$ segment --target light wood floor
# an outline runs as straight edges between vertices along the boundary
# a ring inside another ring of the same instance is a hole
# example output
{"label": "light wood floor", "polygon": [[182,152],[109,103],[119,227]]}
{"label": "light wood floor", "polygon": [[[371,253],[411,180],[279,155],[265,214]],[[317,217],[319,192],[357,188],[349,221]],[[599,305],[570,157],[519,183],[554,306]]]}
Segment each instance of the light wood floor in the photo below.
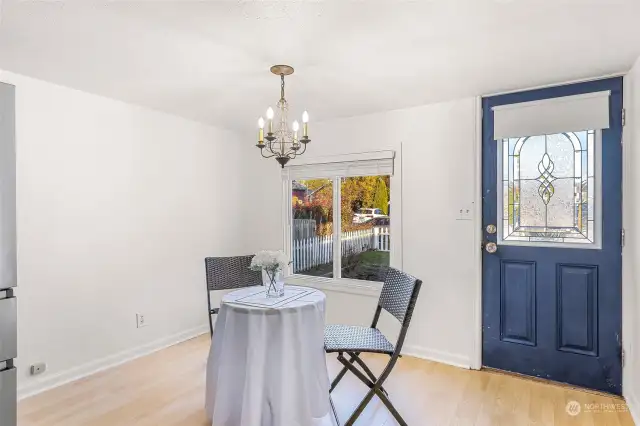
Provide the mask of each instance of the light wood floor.
{"label": "light wood floor", "polygon": [[[404,356],[392,373],[386,387],[394,403],[410,426],[445,425],[612,425],[634,425],[623,400],[492,372],[466,370]],[[204,376],[209,340],[208,335],[198,338],[25,400],[19,404],[19,426],[204,426],[208,426],[204,410]],[[333,398],[343,422],[365,393],[365,386],[348,374],[335,391]],[[374,399],[358,422],[357,426],[392,426],[397,424],[379,400]],[[382,369],[388,358],[384,356],[370,356],[365,358],[376,374]],[[582,412],[574,417],[568,415],[564,409],[569,401],[576,401],[582,405]],[[332,377],[338,370],[338,364],[332,357],[329,364]],[[593,412],[585,412],[588,407]]]}

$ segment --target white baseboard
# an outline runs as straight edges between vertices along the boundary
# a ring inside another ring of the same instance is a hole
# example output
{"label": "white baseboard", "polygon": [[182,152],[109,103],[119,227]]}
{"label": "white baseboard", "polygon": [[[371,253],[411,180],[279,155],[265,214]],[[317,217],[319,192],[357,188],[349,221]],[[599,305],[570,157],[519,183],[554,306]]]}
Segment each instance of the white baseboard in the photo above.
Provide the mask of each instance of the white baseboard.
{"label": "white baseboard", "polygon": [[426,348],[414,345],[405,345],[402,352],[403,355],[411,356],[454,366],[466,369],[470,369],[471,363],[467,356]]}
{"label": "white baseboard", "polygon": [[625,394],[625,398],[628,408],[633,419],[636,425],[640,425],[640,401],[635,393],[631,392]]}
{"label": "white baseboard", "polygon": [[33,382],[18,388],[18,401],[40,393],[77,380],[141,357],[204,334],[209,331],[208,324],[191,329],[159,339],[135,348],[130,349],[99,359],[84,364],[52,375]]}

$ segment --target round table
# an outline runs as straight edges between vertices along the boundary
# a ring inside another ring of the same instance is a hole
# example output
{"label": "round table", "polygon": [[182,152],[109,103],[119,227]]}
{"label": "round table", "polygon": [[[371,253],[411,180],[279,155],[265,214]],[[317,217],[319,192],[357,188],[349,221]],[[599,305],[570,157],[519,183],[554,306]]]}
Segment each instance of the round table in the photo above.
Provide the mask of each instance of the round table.
{"label": "round table", "polygon": [[296,286],[286,286],[284,298],[267,298],[263,286],[245,288],[229,293],[223,297],[216,321],[207,367],[206,400],[207,413],[214,426],[333,426],[329,402],[329,384],[324,345],[325,294],[318,290]]}

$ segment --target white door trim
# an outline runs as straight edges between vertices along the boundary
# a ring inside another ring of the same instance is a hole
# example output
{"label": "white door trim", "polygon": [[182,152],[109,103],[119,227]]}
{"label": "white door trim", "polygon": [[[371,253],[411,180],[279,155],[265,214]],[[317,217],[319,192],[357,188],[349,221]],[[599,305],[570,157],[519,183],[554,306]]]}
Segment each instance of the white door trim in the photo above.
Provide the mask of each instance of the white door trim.
{"label": "white door trim", "polygon": [[476,98],[475,110],[476,115],[475,138],[474,148],[475,162],[475,179],[474,216],[473,224],[474,232],[473,242],[475,251],[474,260],[476,275],[474,290],[475,295],[474,312],[474,317],[476,324],[473,342],[473,348],[470,360],[470,367],[478,371],[482,366],[482,256],[481,244],[483,236],[482,231],[482,143],[483,139],[482,130],[482,95]]}

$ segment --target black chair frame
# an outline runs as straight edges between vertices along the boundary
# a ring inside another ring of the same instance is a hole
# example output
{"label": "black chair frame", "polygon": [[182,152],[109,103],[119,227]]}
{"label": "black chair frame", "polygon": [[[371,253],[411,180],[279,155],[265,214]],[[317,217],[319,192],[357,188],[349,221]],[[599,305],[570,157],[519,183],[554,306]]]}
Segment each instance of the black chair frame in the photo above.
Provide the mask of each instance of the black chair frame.
{"label": "black chair frame", "polygon": [[222,257],[209,257],[205,258],[208,316],[210,328],[210,334],[213,335],[213,326],[212,315],[217,315],[219,312],[219,308],[212,308],[210,296],[210,292],[218,290],[242,288],[255,285],[262,285],[262,275],[260,271],[253,271],[248,268],[254,255],[246,255],[244,256]]}
{"label": "black chair frame", "polygon": [[212,308],[211,306],[210,293],[211,292],[207,291],[208,312],[209,312],[208,318],[210,329],[210,336],[214,335],[213,334],[213,324],[211,316],[213,315],[217,315],[219,312],[219,308]]}
{"label": "black chair frame", "polygon": [[[373,397],[377,395],[400,425],[408,426],[389,398],[388,393],[383,386],[401,355],[401,352],[422,283],[420,279],[416,279],[409,303],[402,324],[398,339],[389,361],[380,376],[376,377],[360,357],[361,352],[352,352],[348,351],[338,352],[338,360],[344,367],[331,383],[330,394],[349,370],[352,373],[370,389],[343,426],[352,426],[364,410]],[[376,328],[383,308],[381,299],[376,309],[371,328]],[[334,403],[330,396],[331,407],[337,425],[341,426]],[[361,367],[364,373],[357,368],[354,363]],[[345,352],[350,358],[348,359],[344,356]]]}

